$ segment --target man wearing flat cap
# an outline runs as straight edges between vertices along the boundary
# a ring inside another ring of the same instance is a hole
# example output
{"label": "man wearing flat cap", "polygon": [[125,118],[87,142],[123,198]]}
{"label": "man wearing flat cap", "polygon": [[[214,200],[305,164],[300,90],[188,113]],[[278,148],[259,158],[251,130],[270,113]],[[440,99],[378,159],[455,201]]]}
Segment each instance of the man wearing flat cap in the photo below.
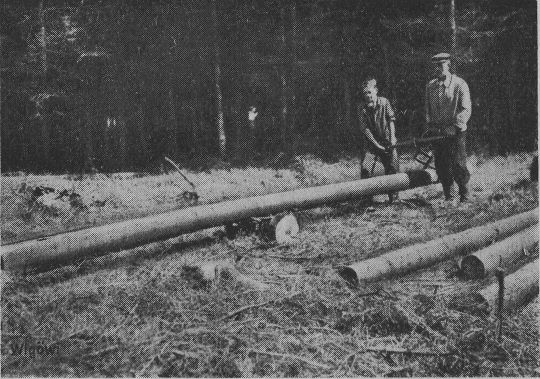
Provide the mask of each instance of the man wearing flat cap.
{"label": "man wearing flat cap", "polygon": [[469,87],[463,79],[451,73],[449,69],[450,63],[450,54],[441,53],[430,58],[435,69],[436,77],[427,84],[425,98],[425,107],[426,127],[429,132],[445,136],[445,139],[434,144],[435,165],[438,176],[443,188],[444,195],[446,200],[453,200],[452,190],[453,182],[457,183],[461,202],[466,202],[468,198],[468,183],[470,176],[466,162],[466,137],[467,123],[471,115],[471,104]]}

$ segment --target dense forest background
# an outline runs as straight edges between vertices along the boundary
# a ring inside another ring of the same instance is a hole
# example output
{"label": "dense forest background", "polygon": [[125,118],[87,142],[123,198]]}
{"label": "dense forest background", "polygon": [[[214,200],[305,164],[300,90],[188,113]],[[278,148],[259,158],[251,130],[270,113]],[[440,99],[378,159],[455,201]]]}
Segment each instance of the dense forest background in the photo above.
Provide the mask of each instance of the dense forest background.
{"label": "dense forest background", "polygon": [[[129,0],[3,0],[1,7],[1,160],[3,172],[17,170],[51,172],[90,170],[110,171],[148,169],[169,156],[185,166],[206,157],[241,163],[254,157],[264,160],[282,152],[288,154],[311,152],[327,157],[345,152],[356,153],[361,147],[355,117],[361,79],[373,74],[378,80],[381,94],[390,99],[398,114],[398,138],[416,136],[421,126],[425,84],[430,77],[429,56],[442,50],[455,54],[454,70],[469,83],[473,101],[473,116],[470,122],[470,148],[496,154],[537,148],[537,9],[535,0],[341,0],[152,0],[141,1]],[[247,116],[251,105],[257,108],[258,116],[252,124]],[[245,142],[248,135],[255,134],[255,144]]]}

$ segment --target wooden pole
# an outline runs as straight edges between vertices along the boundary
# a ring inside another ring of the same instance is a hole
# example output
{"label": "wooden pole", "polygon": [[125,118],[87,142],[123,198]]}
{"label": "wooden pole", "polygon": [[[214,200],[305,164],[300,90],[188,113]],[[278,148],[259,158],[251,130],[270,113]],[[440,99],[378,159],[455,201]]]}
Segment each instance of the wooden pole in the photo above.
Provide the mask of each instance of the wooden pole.
{"label": "wooden pole", "polygon": [[[504,302],[504,291],[505,293],[504,284],[504,269],[501,267],[498,267],[496,271],[496,275],[498,282],[498,305],[497,314],[498,318],[497,333],[497,339],[500,344],[502,337],[503,318]],[[502,258],[501,260],[501,265],[502,267]]]}
{"label": "wooden pole", "polygon": [[483,247],[492,241],[506,237],[534,224],[538,223],[538,208],[530,211],[483,226],[472,228],[459,233],[449,235],[424,243],[405,247],[372,259],[365,260],[342,268],[338,270],[341,276],[346,280],[352,283],[366,282],[379,280],[385,277],[402,275],[410,271],[425,267],[455,256],[464,255]]}
{"label": "wooden pole", "polygon": [[523,255],[524,250],[532,249],[539,241],[538,230],[538,223],[526,229],[499,242],[489,246],[463,258],[461,264],[461,268],[466,276],[471,279],[484,277],[495,273],[498,267],[502,264],[503,266],[514,261]]}
{"label": "wooden pole", "polygon": [[[536,296],[539,290],[539,262],[538,259],[524,266],[514,273],[504,277],[504,313],[508,313],[525,304]],[[497,312],[499,301],[499,283],[496,282],[478,292],[482,300],[489,308],[493,312]]]}
{"label": "wooden pole", "polygon": [[79,258],[104,255],[109,252],[123,250],[207,228],[218,226],[252,217],[271,215],[294,209],[309,208],[331,203],[347,201],[367,196],[429,185],[436,182],[436,174],[430,170],[420,170],[407,173],[401,173],[342,183],[302,189],[188,208],[171,212],[121,222],[2,246],[2,267],[9,271],[43,270],[55,265],[69,262]]}

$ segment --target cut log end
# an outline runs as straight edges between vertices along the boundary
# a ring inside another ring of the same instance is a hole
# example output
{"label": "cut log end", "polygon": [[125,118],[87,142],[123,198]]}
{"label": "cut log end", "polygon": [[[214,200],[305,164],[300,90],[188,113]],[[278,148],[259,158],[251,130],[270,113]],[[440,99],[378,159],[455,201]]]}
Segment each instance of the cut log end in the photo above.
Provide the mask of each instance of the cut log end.
{"label": "cut log end", "polygon": [[466,279],[480,279],[486,276],[486,271],[483,262],[477,257],[473,255],[465,256],[461,261],[461,270]]}
{"label": "cut log end", "polygon": [[416,187],[423,186],[431,184],[436,183],[438,179],[437,175],[435,171],[430,169],[425,169],[427,170],[422,170],[412,171],[405,173],[408,175],[411,188],[412,187]]}
{"label": "cut log end", "polygon": [[287,214],[279,220],[275,227],[275,231],[274,233],[276,241],[281,244],[286,243],[291,243],[299,232],[300,228],[296,217],[292,214]]}
{"label": "cut log end", "polygon": [[346,266],[337,269],[338,274],[349,284],[353,286],[358,286],[359,284],[359,280],[357,274],[353,268]]}

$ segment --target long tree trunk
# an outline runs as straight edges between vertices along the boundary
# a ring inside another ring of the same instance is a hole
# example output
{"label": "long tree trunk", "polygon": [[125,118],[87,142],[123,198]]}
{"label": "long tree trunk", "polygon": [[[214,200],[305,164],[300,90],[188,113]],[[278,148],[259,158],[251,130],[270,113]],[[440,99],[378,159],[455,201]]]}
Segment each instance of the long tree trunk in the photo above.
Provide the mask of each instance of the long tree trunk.
{"label": "long tree trunk", "polygon": [[[297,87],[296,83],[297,43],[297,23],[296,0],[292,0],[290,4],[291,33],[290,42],[290,60],[291,58],[290,67],[290,105],[289,128],[291,135],[291,139],[294,140],[294,134],[296,130],[296,115],[297,111],[296,96]],[[291,142],[291,150],[293,154],[295,149],[295,144]]]}
{"label": "long tree trunk", "polygon": [[178,136],[179,132],[177,122],[177,118],[176,109],[172,87],[168,92],[168,118],[167,127],[168,145],[167,151],[175,160],[178,156]]}
{"label": "long tree trunk", "polygon": [[389,276],[395,278],[408,272],[429,266],[448,259],[454,256],[462,256],[484,247],[497,239],[502,239],[518,232],[538,222],[538,208],[517,215],[485,225],[473,228],[454,234],[447,235],[427,242],[401,248],[371,259],[363,260],[343,268],[340,272],[341,276],[352,282],[365,282],[376,281]]}
{"label": "long tree trunk", "polygon": [[38,13],[39,22],[40,30],[39,34],[40,54],[40,71],[42,75],[46,74],[48,68],[47,59],[47,52],[46,31],[44,17],[44,0],[40,0],[39,4]]}
{"label": "long tree trunk", "polygon": [[87,109],[85,119],[82,124],[83,131],[82,136],[84,139],[84,171],[91,171],[95,168],[94,165],[94,157],[93,134],[93,117],[91,109]]}
{"label": "long tree trunk", "polygon": [[218,24],[217,5],[216,0],[212,0],[212,14],[214,38],[214,72],[215,90],[216,124],[219,141],[219,153],[221,158],[225,158],[227,145],[224,121],[224,116],[222,104],[221,77],[220,49],[219,42],[219,31]]}
{"label": "long tree trunk", "polygon": [[122,110],[117,120],[118,136],[119,152],[118,150],[119,161],[118,168],[121,170],[127,170],[128,161],[127,158],[127,136],[126,119]]}
{"label": "long tree trunk", "polygon": [[[517,107],[518,92],[517,91],[516,83],[518,83],[517,71],[518,61],[517,53],[517,49],[514,45],[510,50],[510,56],[508,60],[509,67],[508,68],[508,83],[506,87],[507,88],[508,110],[508,118],[510,126],[510,130],[514,132],[519,130],[517,119],[518,114]],[[509,140],[517,141],[521,139],[515,134]]]}
{"label": "long tree trunk", "polygon": [[[252,99],[247,98],[246,74],[249,70],[246,60],[246,39],[251,37],[246,30],[246,16],[251,10],[248,4],[241,3],[234,19],[236,32],[235,37],[235,42],[233,50],[235,63],[235,68],[232,101],[233,124],[231,126],[235,129],[232,133],[234,140],[234,152],[235,159],[247,162],[253,158],[254,152],[250,148],[253,144],[254,129],[250,128],[248,117],[248,106],[256,106]],[[231,133],[229,136],[229,145],[233,145],[231,142]]]}
{"label": "long tree trunk", "polygon": [[288,152],[290,151],[289,126],[288,123],[288,102],[286,70],[285,68],[287,64],[286,53],[287,48],[286,46],[285,23],[285,9],[283,4],[280,9],[280,31],[281,53],[280,66],[279,70],[281,89],[281,114],[280,112],[281,120],[281,140],[283,148]]}
{"label": "long tree trunk", "polygon": [[39,160],[40,164],[40,168],[44,170],[50,170],[51,166],[51,138],[50,121],[49,117],[45,117],[40,120],[39,124],[41,128],[41,156]]}
{"label": "long tree trunk", "polygon": [[[345,114],[344,117],[344,128],[347,136],[352,134],[352,99],[349,81],[346,77],[343,81],[344,91]],[[350,144],[350,139],[349,142]]]}
{"label": "long tree trunk", "polygon": [[344,116],[341,122],[341,129],[339,137],[339,142],[343,141],[348,145],[352,139],[347,137],[351,136],[352,129],[352,98],[350,84],[351,78],[353,75],[351,72],[351,59],[353,44],[351,40],[351,33],[350,28],[345,27],[347,20],[347,18],[342,21],[342,27],[340,28],[339,41],[340,75],[343,91]]}
{"label": "long tree trunk", "polygon": [[148,156],[148,146],[145,121],[143,105],[139,103],[137,107],[134,119],[136,126],[138,134],[138,161],[141,167],[147,164]]}
{"label": "long tree trunk", "polygon": [[[452,56],[456,57],[455,56],[457,47],[457,34],[455,14],[455,0],[449,0],[449,12],[448,12],[450,28],[450,40],[449,47],[451,51]],[[455,58],[454,57],[454,62],[456,62]],[[455,70],[458,67],[454,67]]]}
{"label": "long tree trunk", "polygon": [[82,230],[63,233],[48,237],[2,246],[2,267],[7,271],[24,271],[30,269],[43,270],[50,266],[92,256],[103,255],[109,252],[123,250],[207,228],[239,221],[250,217],[265,216],[297,208],[302,209],[311,208],[331,203],[342,202],[391,191],[402,190],[433,184],[437,176],[428,170],[411,171],[413,172],[381,176],[367,179],[290,191],[186,208],[162,214]]}

